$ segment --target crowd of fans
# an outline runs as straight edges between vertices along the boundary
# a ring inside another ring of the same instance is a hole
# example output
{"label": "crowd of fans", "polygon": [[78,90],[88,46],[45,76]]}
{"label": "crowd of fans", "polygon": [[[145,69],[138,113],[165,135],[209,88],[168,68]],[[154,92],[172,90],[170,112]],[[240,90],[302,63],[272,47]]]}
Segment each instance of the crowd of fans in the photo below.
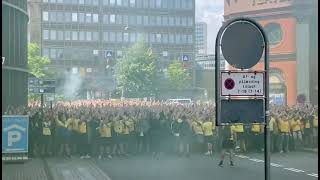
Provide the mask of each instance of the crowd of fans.
{"label": "crowd of fans", "polygon": [[[194,153],[203,153],[210,156],[221,149],[223,134],[220,126],[215,127],[214,106],[209,103],[197,103],[190,105],[169,104],[164,102],[154,101],[127,100],[123,101],[117,100],[83,100],[70,102],[60,102],[51,107],[40,108],[36,103],[26,107],[8,109],[4,114],[9,115],[25,114],[29,116],[29,152],[31,156],[64,156],[69,157],[78,155],[82,158],[98,157],[100,159],[105,157],[110,158],[117,156],[125,157],[147,153],[152,153],[153,157],[157,158],[162,154],[175,153],[180,156],[189,156]],[[270,130],[271,152],[280,153],[299,150],[301,148],[310,148],[317,147],[318,129],[318,107],[309,105],[297,105],[292,107],[282,106],[271,106],[271,118],[269,124]],[[231,138],[235,150],[245,153],[254,151],[263,152],[263,125],[256,123],[245,125],[238,123],[230,127]]]}

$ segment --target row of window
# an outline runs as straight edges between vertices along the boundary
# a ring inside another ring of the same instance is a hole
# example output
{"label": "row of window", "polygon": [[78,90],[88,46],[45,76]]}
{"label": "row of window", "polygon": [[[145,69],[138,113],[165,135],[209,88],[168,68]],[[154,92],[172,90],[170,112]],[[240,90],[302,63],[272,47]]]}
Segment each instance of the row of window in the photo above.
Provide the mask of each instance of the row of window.
{"label": "row of window", "polygon": [[99,5],[115,7],[122,7],[141,8],[157,8],[162,9],[160,8],[167,9],[184,9],[189,10],[193,8],[193,0],[43,0],[44,3],[53,3],[62,4],[83,5],[88,5],[99,6]]}
{"label": "row of window", "polygon": [[[190,34],[180,34],[150,33],[147,35],[143,35],[142,33],[130,32],[103,32],[103,41],[108,42],[129,42],[133,43],[137,42],[140,38],[144,37],[145,42],[155,43],[174,44],[193,44],[193,36]],[[81,31],[71,31],[49,30],[43,30],[43,40],[58,40],[87,41],[99,41],[99,32]]]}
{"label": "row of window", "polygon": [[[167,16],[149,16],[133,15],[127,16],[129,15],[113,14],[104,14],[102,22],[104,24],[109,24],[140,25],[163,26],[186,26],[193,27],[193,17]],[[58,22],[68,22],[91,23],[99,23],[99,15],[90,13],[63,12],[49,11],[51,12],[43,11],[43,21]]]}

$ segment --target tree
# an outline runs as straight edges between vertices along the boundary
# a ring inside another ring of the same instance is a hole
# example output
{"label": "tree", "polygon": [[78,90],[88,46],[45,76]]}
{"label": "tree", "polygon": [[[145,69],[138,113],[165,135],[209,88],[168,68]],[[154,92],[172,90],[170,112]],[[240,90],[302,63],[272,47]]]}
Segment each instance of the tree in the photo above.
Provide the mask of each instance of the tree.
{"label": "tree", "polygon": [[[37,44],[33,43],[29,43],[31,44],[28,44],[28,69],[31,73],[32,74],[38,78],[42,78],[47,76],[48,74],[44,69],[45,66],[50,63],[50,59],[46,57],[41,56],[40,49],[40,48]],[[33,99],[39,99],[40,95],[38,94],[29,94],[28,97],[29,101]]]}
{"label": "tree", "polygon": [[158,77],[156,56],[152,52],[146,45],[142,39],[132,46],[133,47],[128,48],[127,53],[121,58],[117,60],[116,67],[116,77],[118,82],[118,86],[123,93],[125,97],[135,97],[137,98],[142,97],[155,96],[158,90],[156,85],[157,83],[157,77]]}
{"label": "tree", "polygon": [[34,43],[30,43],[29,45],[28,43],[28,68],[30,72],[38,78],[46,77],[47,73],[44,71],[44,67],[50,63],[50,59],[46,57],[41,56],[40,49],[38,45]]}
{"label": "tree", "polygon": [[168,70],[169,80],[171,88],[179,90],[190,87],[191,85],[190,79],[191,79],[190,75],[187,71],[187,70],[183,68],[182,63],[179,61],[177,60],[170,64],[169,65]]}

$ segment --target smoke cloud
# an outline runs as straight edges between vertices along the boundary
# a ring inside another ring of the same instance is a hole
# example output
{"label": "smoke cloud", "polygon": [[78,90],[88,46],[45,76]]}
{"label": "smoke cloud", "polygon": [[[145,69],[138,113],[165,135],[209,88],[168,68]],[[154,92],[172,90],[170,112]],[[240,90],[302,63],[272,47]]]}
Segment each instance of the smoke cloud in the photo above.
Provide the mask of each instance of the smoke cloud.
{"label": "smoke cloud", "polygon": [[71,70],[73,71],[69,71],[65,72],[65,76],[64,91],[63,91],[65,99],[72,100],[76,99],[78,96],[79,91],[83,80],[82,79],[80,76],[80,74],[74,69]]}

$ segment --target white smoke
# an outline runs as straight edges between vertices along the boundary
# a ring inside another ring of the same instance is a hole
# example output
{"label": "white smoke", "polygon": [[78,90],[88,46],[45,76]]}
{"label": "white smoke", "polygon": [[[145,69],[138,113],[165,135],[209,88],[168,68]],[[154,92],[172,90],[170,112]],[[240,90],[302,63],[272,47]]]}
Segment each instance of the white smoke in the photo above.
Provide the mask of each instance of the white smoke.
{"label": "white smoke", "polygon": [[69,100],[72,100],[77,98],[79,92],[78,92],[80,88],[82,83],[82,79],[79,74],[77,68],[72,68],[72,70],[70,71],[65,72],[65,76],[64,91],[64,97]]}

